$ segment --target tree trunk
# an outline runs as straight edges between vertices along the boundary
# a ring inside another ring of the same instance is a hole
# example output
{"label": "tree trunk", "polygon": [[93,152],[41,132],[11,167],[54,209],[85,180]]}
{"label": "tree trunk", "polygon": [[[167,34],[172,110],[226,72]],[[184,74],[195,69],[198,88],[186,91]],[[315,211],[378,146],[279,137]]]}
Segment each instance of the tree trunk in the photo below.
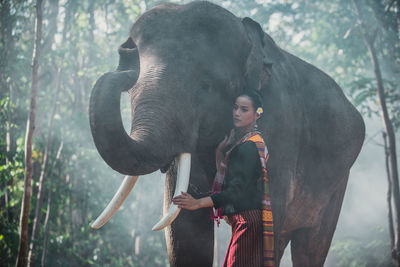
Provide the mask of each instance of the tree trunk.
{"label": "tree trunk", "polygon": [[49,233],[48,228],[48,223],[50,215],[51,210],[52,190],[52,182],[50,182],[48,193],[47,203],[46,214],[44,224],[43,226],[44,230],[43,246],[41,258],[41,266],[44,267],[45,265],[45,260],[47,252],[48,240]]}
{"label": "tree trunk", "polygon": [[49,157],[49,153],[51,150],[51,142],[53,122],[57,106],[58,97],[60,89],[61,79],[61,68],[57,72],[56,93],[53,102],[52,112],[49,118],[47,133],[47,139],[45,151],[44,156],[44,161],[42,170],[39,181],[39,186],[37,194],[37,199],[36,203],[35,216],[33,222],[33,226],[32,230],[31,241],[28,256],[28,261],[27,266],[29,267],[36,256],[37,244],[36,240],[39,234],[40,225],[42,216],[42,207],[44,195],[46,178],[47,178],[48,167]]}
{"label": "tree trunk", "polygon": [[[27,265],[28,267],[31,266],[31,262],[35,260],[37,247],[37,240],[39,233],[42,215],[42,207],[44,195],[46,178],[47,176],[49,156],[49,151],[51,151],[51,138],[53,121],[56,110],[61,81],[61,70],[58,68],[57,75],[55,93],[52,110],[48,123],[47,135],[47,139],[42,169],[39,181],[39,185],[37,195],[37,199],[35,209],[35,214],[33,222],[32,232],[31,237],[31,241],[28,254]],[[54,36],[57,31],[57,21],[59,6],[58,0],[51,0],[50,2],[48,18],[49,17],[48,29],[48,33],[44,41],[44,44],[41,51],[43,53],[48,53],[54,41]]]}
{"label": "tree trunk", "polygon": [[26,264],[26,257],[28,242],[28,221],[32,187],[31,189],[32,169],[32,140],[35,127],[36,99],[38,84],[38,74],[40,51],[40,46],[42,35],[42,0],[37,0],[36,6],[35,41],[32,62],[32,74],[31,97],[30,110],[27,124],[25,142],[25,164],[24,187],[23,199],[22,202],[20,220],[20,233],[18,253],[16,264],[17,267],[24,267]]}
{"label": "tree trunk", "polygon": [[384,143],[385,161],[385,165],[387,174],[388,186],[387,196],[388,214],[389,234],[391,245],[392,252],[393,251],[395,251],[395,237],[393,221],[392,204],[391,202],[392,198],[392,181],[390,173],[390,162],[389,164],[390,157],[389,150],[387,142],[387,135],[384,131],[383,133],[382,131]]}
{"label": "tree trunk", "polygon": [[400,0],[396,0],[397,7],[396,12],[397,22],[398,30],[397,28],[399,34],[400,32]]}
{"label": "tree trunk", "polygon": [[393,257],[395,261],[395,265],[399,267],[400,259],[400,196],[399,187],[398,170],[397,163],[396,146],[395,135],[392,123],[389,117],[387,109],[382,79],[378,60],[376,56],[375,50],[372,43],[369,43],[368,48],[373,66],[378,86],[379,97],[382,114],[385,127],[388,137],[390,160],[391,179],[392,183],[394,204],[395,218],[395,249]]}
{"label": "tree trunk", "polygon": [[[53,179],[50,180],[50,181],[48,193],[47,204],[46,214],[43,229],[44,227],[43,233],[44,231],[43,247],[41,259],[41,266],[43,267],[45,266],[45,262],[47,251],[48,244],[49,228],[48,224],[51,210],[52,194],[52,189]],[[51,169],[54,170],[56,165],[60,158],[61,153],[63,148],[63,142],[62,139],[55,159],[53,165]]]}
{"label": "tree trunk", "polygon": [[362,28],[362,33],[364,41],[369,53],[377,84],[379,99],[383,120],[389,143],[390,165],[390,173],[392,180],[395,220],[395,242],[394,251],[392,254],[395,265],[399,267],[400,259],[400,198],[399,185],[396,150],[395,135],[392,123],[389,117],[387,108],[380,66],[374,46],[374,39],[367,35],[368,31],[364,24],[358,5],[357,1],[353,0],[353,2],[358,18],[360,24]]}

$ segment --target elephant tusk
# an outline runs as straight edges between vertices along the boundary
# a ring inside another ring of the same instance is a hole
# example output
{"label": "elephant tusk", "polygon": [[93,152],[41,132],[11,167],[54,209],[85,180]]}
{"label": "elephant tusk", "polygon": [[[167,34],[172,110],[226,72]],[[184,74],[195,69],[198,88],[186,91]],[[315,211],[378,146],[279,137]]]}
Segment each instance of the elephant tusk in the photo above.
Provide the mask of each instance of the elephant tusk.
{"label": "elephant tusk", "polygon": [[[173,197],[177,196],[181,194],[181,192],[186,192],[188,188],[190,175],[191,161],[191,153],[182,153],[179,158],[178,168],[177,173],[177,179],[175,187],[175,192]],[[152,229],[153,231],[157,231],[162,229],[171,224],[175,219],[178,215],[181,209],[172,203],[171,203],[168,211],[163,217]]]}
{"label": "elephant tusk", "polygon": [[138,178],[138,176],[125,176],[125,177],[118,190],[115,194],[114,196],[107,206],[97,219],[91,224],[91,228],[98,229],[108,222],[108,221],[115,213],[120,207],[122,205],[126,198],[129,194],[134,186]]}

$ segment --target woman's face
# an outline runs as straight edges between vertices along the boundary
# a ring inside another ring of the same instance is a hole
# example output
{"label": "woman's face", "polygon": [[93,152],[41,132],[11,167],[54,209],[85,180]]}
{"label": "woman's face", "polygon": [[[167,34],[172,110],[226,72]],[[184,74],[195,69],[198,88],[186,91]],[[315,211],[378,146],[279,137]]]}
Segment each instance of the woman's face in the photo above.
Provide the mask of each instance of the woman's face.
{"label": "woman's face", "polygon": [[256,114],[252,101],[248,96],[242,95],[237,98],[234,105],[233,112],[233,119],[234,125],[235,127],[244,129],[248,128],[253,127],[253,126],[255,122],[260,116],[257,112]]}

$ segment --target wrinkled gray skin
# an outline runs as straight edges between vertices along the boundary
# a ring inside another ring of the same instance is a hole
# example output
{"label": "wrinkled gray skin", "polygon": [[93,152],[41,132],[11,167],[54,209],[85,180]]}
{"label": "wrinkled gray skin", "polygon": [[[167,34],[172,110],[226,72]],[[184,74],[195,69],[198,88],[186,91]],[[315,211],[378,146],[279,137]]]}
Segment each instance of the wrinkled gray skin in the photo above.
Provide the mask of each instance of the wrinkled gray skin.
{"label": "wrinkled gray skin", "polygon": [[[167,185],[165,191],[165,209],[169,205],[176,177],[176,157],[183,152],[193,153],[189,192],[196,198],[207,195],[210,190],[215,172],[215,148],[232,127],[232,105],[235,98],[245,87],[258,90],[262,93],[264,101],[264,113],[258,123],[269,149],[270,157],[268,164],[275,228],[275,245],[277,266],[287,244],[291,241],[292,257],[294,266],[323,266],[337,222],[350,170],[361,148],[365,133],[365,127],[361,116],[345,97],[340,87],[327,75],[315,67],[279,48],[269,36],[261,30],[260,25],[248,18],[240,19],[221,7],[207,2],[195,2],[185,5],[161,4],[145,13],[133,24],[128,41],[120,47],[120,65],[116,71],[104,74],[97,82],[92,93],[90,103],[90,122],[96,147],[107,164],[120,173],[132,175],[143,175],[160,169],[167,172]],[[166,239],[171,266],[212,266],[213,252],[213,223],[210,218],[210,208],[194,211],[183,211],[166,231]],[[131,93],[132,113],[132,127],[129,137],[123,129],[119,106],[121,92],[127,90]]]}

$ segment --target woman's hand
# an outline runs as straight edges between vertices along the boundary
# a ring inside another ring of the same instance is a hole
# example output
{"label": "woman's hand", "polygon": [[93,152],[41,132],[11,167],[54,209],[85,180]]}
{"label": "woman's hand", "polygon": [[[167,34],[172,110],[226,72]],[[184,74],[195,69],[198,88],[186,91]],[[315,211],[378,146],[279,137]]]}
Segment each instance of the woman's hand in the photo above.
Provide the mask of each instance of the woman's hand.
{"label": "woman's hand", "polygon": [[199,208],[199,204],[197,199],[195,199],[189,194],[185,192],[181,192],[182,194],[172,199],[172,202],[180,208],[191,210],[195,210]]}
{"label": "woman's hand", "polygon": [[200,208],[207,207],[212,207],[213,205],[212,199],[209,197],[205,197],[200,199],[196,199],[194,198],[189,194],[185,192],[181,192],[182,194],[172,199],[173,204],[177,205],[180,209],[181,208],[189,210],[196,210]]}
{"label": "woman's hand", "polygon": [[230,137],[226,136],[225,137],[222,141],[218,146],[216,150],[216,168],[218,169],[222,160],[223,160],[225,152],[227,146],[231,145],[234,141],[234,137],[235,133],[234,129],[232,129],[229,136]]}

